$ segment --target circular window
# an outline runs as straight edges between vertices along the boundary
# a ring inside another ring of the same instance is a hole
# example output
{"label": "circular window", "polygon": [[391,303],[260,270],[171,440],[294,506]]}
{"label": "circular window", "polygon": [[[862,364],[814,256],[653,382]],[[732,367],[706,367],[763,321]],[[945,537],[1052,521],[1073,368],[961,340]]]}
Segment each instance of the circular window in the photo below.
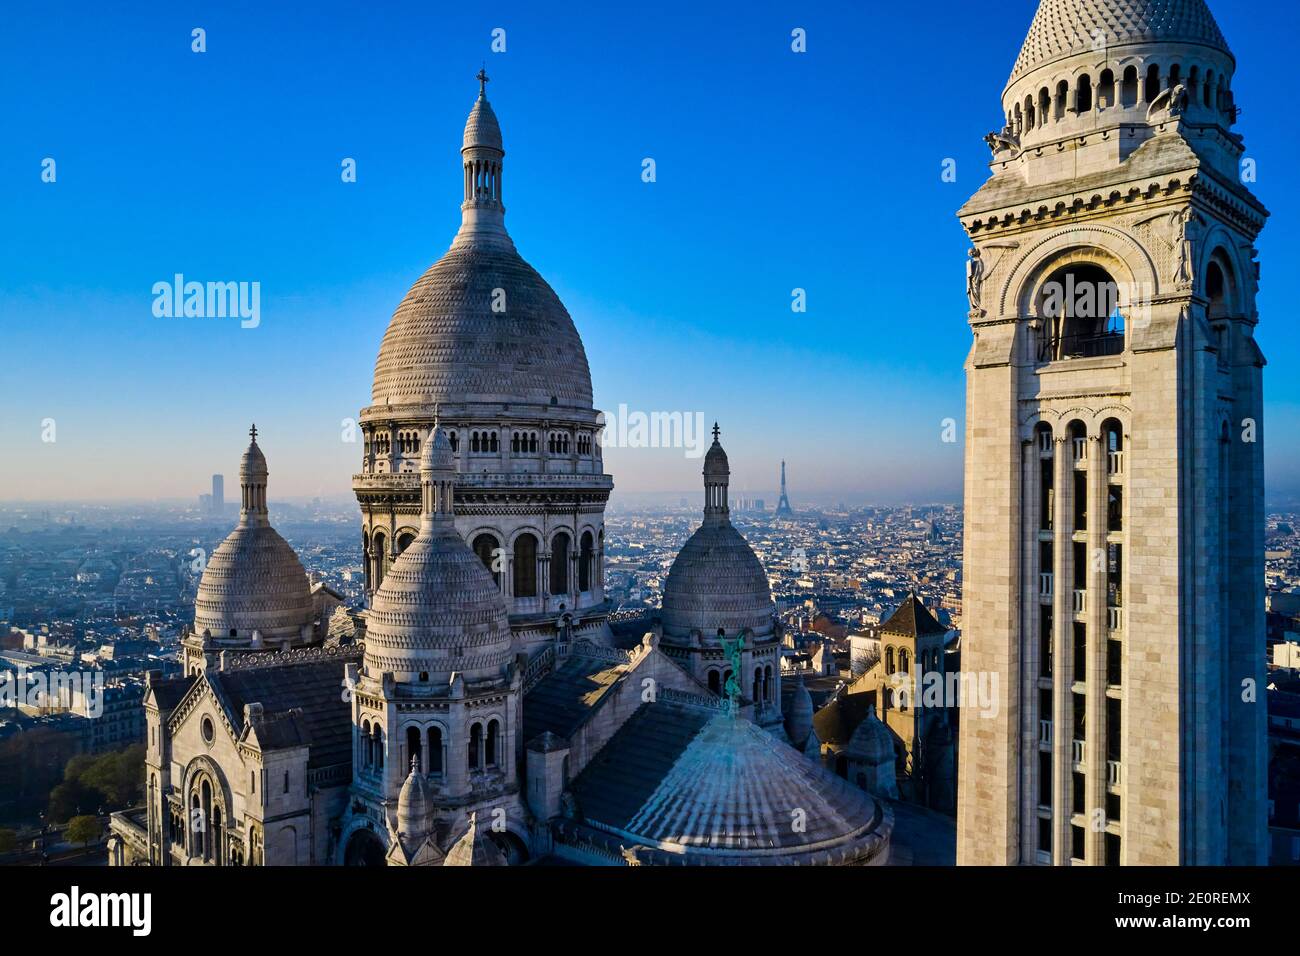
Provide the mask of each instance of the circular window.
{"label": "circular window", "polygon": [[210,717],[204,717],[201,723],[201,732],[204,740],[210,744],[213,742],[215,735],[214,725]]}

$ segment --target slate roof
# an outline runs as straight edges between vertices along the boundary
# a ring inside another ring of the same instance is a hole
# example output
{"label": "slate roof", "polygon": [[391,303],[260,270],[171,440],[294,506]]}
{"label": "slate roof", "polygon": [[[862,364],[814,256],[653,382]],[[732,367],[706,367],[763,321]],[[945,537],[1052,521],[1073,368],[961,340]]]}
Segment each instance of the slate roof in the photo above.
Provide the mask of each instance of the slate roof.
{"label": "slate roof", "polygon": [[173,710],[193,685],[195,679],[193,675],[151,681],[149,688],[159,709],[163,711]]}
{"label": "slate roof", "polygon": [[574,782],[572,788],[582,816],[622,828],[649,799],[690,743],[714,715],[704,709],[664,702],[641,705],[600,751]]}
{"label": "slate roof", "polygon": [[[206,672],[235,727],[243,726],[245,705],[259,703],[263,705],[263,722],[275,745],[297,746],[300,741],[310,743],[309,770],[351,762],[351,710],[342,693],[345,659]],[[271,719],[297,708],[301,713],[293,723]]]}
{"label": "slate roof", "polygon": [[557,667],[539,681],[526,695],[523,710],[523,729],[525,743],[546,732],[566,738],[572,734],[622,674],[626,673],[629,665],[573,654],[563,659]]}
{"label": "slate roof", "polygon": [[847,745],[854,731],[864,718],[868,710],[875,707],[876,696],[874,690],[855,693],[846,693],[828,702],[813,715],[813,727],[819,740],[823,743],[842,747]]}
{"label": "slate roof", "polygon": [[[714,709],[661,701],[641,705],[574,782],[573,788],[579,820],[591,827],[622,836],[657,851],[666,851],[686,863],[847,862],[877,853],[892,826],[874,800],[748,719]],[[802,827],[790,826],[793,809],[800,810]]]}
{"label": "slate roof", "polygon": [[903,603],[879,628],[882,633],[902,634],[913,637],[918,637],[928,634],[945,634],[948,630],[943,627],[913,593]]}

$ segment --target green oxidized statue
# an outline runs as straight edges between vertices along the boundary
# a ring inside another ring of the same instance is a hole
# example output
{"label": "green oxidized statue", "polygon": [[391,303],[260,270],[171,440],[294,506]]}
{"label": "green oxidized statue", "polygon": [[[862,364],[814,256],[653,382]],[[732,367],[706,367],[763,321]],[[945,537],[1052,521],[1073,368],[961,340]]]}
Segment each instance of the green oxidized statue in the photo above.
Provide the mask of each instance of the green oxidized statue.
{"label": "green oxidized statue", "polygon": [[720,635],[719,639],[730,664],[730,672],[725,683],[724,692],[729,704],[729,708],[732,715],[738,713],[741,694],[741,685],[739,681],[739,677],[742,671],[742,652],[744,648],[744,638],[742,633],[732,641]]}

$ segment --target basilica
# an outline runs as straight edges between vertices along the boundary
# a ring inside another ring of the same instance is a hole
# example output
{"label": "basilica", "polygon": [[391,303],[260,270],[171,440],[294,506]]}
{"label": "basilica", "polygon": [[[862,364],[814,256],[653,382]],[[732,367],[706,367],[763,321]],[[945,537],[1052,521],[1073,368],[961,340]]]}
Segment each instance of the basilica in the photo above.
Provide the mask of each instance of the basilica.
{"label": "basilica", "polygon": [[521,865],[541,861],[585,865],[870,865],[888,862],[897,832],[891,768],[857,787],[823,767],[806,689],[782,686],[780,629],[764,568],[729,517],[729,464],[717,425],[703,464],[703,519],[672,565],[660,612],[632,621],[612,614],[603,593],[604,508],[614,483],[604,469],[589,369],[579,332],[552,288],[519,254],[504,225],[502,132],[479,72],[479,92],[464,129],[462,223],[448,251],[420,277],[397,308],[380,345],[370,405],[361,411],[364,454],[353,485],[359,503],[368,600],[364,611],[350,611],[309,579],[298,556],[270,524],[267,506],[268,462],[254,430],[240,465],[240,523],[206,564],[182,655],[184,676],[147,682],[146,808],[114,816],[110,860],[117,865]]}

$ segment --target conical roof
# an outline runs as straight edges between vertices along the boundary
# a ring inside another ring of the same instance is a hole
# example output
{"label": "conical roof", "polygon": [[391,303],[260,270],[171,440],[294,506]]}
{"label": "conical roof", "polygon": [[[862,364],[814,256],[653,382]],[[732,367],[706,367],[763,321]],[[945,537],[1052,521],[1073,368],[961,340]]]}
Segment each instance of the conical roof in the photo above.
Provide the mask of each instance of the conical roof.
{"label": "conical roof", "polygon": [[643,705],[574,783],[577,804],[586,825],[665,853],[666,859],[650,858],[650,862],[699,864],[848,862],[873,855],[887,837],[888,825],[876,801],[743,716],[664,702]]}
{"label": "conical roof", "polygon": [[458,840],[447,853],[443,866],[505,866],[508,862],[502,850],[492,841],[489,833],[477,827],[476,813],[471,813],[468,829]]}
{"label": "conical roof", "polygon": [[496,116],[485,94],[481,92],[470,112],[464,129],[463,148],[487,147],[504,151],[501,130]]}
{"label": "conical roof", "polygon": [[881,632],[907,635],[911,637],[918,637],[928,634],[946,634],[947,630],[912,592],[899,607],[880,627]]}
{"label": "conical roof", "polygon": [[1109,49],[1128,44],[1167,41],[1204,45],[1231,55],[1226,41],[1205,0],[1041,0],[1010,78],[1010,83],[1048,63],[1095,49],[1098,36]]}

